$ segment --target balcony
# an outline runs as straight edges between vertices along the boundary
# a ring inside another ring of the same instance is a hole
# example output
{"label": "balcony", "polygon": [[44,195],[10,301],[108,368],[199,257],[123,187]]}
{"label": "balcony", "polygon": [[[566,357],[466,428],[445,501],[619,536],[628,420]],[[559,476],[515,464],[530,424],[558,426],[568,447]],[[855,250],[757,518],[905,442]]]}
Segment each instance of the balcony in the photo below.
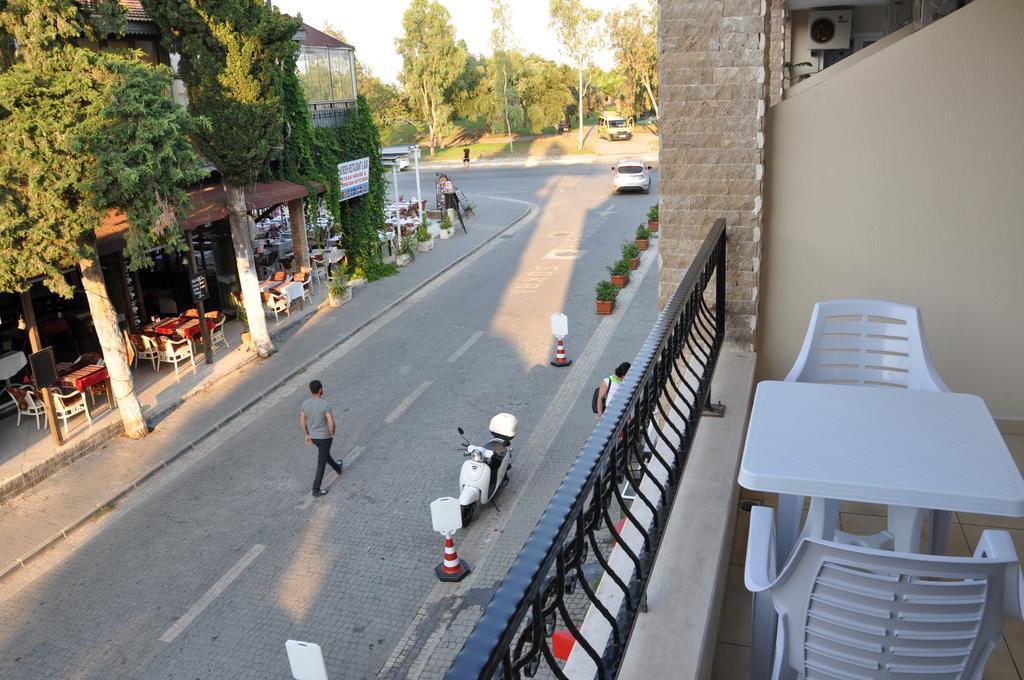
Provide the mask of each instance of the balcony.
{"label": "balcony", "polygon": [[350,111],[356,109],[356,101],[352,100],[311,102],[309,107],[312,123],[315,127],[339,127],[347,121]]}

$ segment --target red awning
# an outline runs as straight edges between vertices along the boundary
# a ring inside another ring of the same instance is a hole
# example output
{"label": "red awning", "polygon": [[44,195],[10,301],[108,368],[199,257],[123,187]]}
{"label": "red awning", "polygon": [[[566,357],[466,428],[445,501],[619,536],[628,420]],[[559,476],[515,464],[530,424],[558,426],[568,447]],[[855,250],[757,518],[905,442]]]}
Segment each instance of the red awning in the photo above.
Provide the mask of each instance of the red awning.
{"label": "red awning", "polygon": [[[188,217],[179,224],[184,231],[194,230],[205,224],[228,218],[226,195],[222,185],[217,184],[198,187],[187,192],[192,205]],[[268,183],[257,183],[245,189],[247,210],[263,210],[309,195],[306,186],[280,180],[276,180]],[[127,229],[127,221],[123,213],[111,211],[97,232],[98,249],[101,255],[115,252],[124,246],[123,232]],[[317,183],[312,183],[318,193],[323,191],[323,187]]]}

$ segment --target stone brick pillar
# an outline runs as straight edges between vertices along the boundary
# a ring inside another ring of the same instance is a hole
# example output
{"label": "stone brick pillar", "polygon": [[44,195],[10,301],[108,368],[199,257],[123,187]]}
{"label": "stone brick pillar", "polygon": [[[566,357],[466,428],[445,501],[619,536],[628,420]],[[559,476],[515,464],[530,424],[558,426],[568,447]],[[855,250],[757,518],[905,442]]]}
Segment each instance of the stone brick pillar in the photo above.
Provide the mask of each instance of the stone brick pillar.
{"label": "stone brick pillar", "polygon": [[784,0],[769,0],[769,16],[768,67],[768,78],[767,93],[769,106],[774,106],[782,100],[783,84],[785,76],[783,66],[789,52],[786,45],[787,21]]}
{"label": "stone brick pillar", "polygon": [[660,203],[661,243],[660,301],[663,306],[678,284],[715,219],[722,216],[727,222],[727,341],[746,349],[752,349],[756,322],[763,194],[765,86],[768,76],[769,9],[763,0],[661,0],[659,26],[660,132]]}

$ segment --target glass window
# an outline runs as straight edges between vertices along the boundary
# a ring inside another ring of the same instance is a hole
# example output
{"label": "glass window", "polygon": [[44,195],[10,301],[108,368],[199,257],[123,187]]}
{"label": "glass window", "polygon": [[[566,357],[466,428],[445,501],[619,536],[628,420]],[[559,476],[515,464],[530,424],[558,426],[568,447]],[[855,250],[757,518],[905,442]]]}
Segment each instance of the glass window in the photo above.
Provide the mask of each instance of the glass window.
{"label": "glass window", "polygon": [[308,102],[329,101],[332,97],[331,92],[330,67],[326,47],[303,47],[300,57],[304,57],[304,67],[299,73],[304,85]]}
{"label": "glass window", "polygon": [[345,49],[330,49],[330,53],[333,99],[338,100],[354,100],[356,96],[353,90],[352,67],[352,51]]}

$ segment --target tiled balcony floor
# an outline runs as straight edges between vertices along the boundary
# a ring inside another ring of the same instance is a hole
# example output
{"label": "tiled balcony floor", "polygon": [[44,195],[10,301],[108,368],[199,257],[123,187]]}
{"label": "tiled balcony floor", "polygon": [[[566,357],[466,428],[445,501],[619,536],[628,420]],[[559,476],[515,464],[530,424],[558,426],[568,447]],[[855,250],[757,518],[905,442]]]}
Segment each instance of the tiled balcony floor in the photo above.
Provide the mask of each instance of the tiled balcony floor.
{"label": "tiled balcony floor", "polygon": [[[738,680],[747,678],[749,668],[751,595],[743,585],[743,569],[750,513],[738,511],[737,520],[716,654],[712,674],[713,680]],[[1024,518],[1010,518],[958,513],[953,516],[950,532],[948,554],[971,556],[982,532],[986,528],[1006,529],[1011,535],[1020,558],[1024,560]],[[992,654],[984,673],[985,680],[1024,680],[1024,621],[1006,620],[1003,641]],[[844,531],[860,534],[872,534],[886,528],[885,507],[865,504],[844,503],[840,526]],[[1019,467],[1024,471],[1024,435],[1004,435],[1005,440]],[[776,506],[775,495],[749,492],[744,490],[741,497],[761,500],[765,505]]]}

